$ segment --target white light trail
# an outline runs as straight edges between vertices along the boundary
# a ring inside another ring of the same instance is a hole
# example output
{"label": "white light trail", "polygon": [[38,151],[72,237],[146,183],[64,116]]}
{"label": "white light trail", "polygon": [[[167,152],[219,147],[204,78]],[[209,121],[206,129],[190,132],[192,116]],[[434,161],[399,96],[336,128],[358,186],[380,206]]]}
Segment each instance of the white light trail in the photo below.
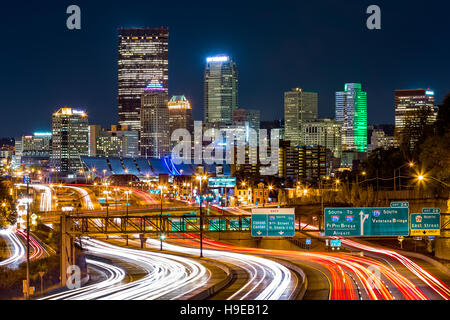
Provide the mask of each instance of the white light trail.
{"label": "white light trail", "polygon": [[17,263],[24,258],[26,250],[24,246],[20,240],[19,240],[14,231],[10,228],[11,229],[4,230],[0,230],[0,235],[1,235],[5,236],[11,245],[12,247],[12,255],[8,258],[4,260],[0,261],[0,266],[5,266]]}

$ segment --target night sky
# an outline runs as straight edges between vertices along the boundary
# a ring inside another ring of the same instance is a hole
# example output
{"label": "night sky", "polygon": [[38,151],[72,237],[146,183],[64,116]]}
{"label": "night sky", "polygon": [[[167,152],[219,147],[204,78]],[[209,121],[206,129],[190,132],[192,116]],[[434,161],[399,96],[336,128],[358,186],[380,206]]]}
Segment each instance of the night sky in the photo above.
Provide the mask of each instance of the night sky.
{"label": "night sky", "polygon": [[[1,17],[2,43],[0,53],[2,71],[0,81],[0,104],[2,112],[0,136],[18,136],[40,130],[50,130],[51,113],[64,105],[87,109],[90,123],[98,123],[108,127],[117,122],[117,27],[169,27],[169,95],[184,94],[192,101],[195,119],[201,120],[203,113],[203,71],[207,55],[227,53],[237,62],[239,74],[239,107],[261,109],[262,120],[279,119],[283,116],[283,92],[295,87],[319,92],[319,117],[334,117],[334,91],[343,90],[345,82],[361,82],[364,90],[368,92],[368,124],[394,123],[393,94],[395,89],[430,88],[435,90],[438,105],[450,89],[449,2],[444,0],[412,1],[398,0],[383,1],[337,0],[293,1],[154,1],[85,1],[66,1],[2,2]],[[366,28],[366,8],[372,4],[380,5],[382,12],[382,30],[371,31]],[[81,30],[67,30],[66,25],[66,9],[71,3],[81,7]]]}

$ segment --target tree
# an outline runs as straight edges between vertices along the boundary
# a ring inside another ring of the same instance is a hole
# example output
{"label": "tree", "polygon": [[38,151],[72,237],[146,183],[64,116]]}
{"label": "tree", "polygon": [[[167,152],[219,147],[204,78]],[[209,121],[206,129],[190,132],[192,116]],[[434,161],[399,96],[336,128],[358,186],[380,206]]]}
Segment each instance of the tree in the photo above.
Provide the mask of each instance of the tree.
{"label": "tree", "polygon": [[436,130],[438,135],[443,136],[449,132],[450,132],[450,92],[445,98],[442,105],[439,108],[438,114],[437,116],[437,120],[435,124]]}
{"label": "tree", "polygon": [[425,142],[421,146],[422,151],[419,157],[421,163],[426,173],[444,182],[449,183],[450,181],[450,130],[443,136],[438,135],[427,138]]}
{"label": "tree", "polygon": [[0,181],[0,229],[5,228],[16,223],[17,216],[16,215],[16,210],[14,204],[13,198],[10,194],[10,189],[13,186],[7,181]]}
{"label": "tree", "polygon": [[427,137],[434,135],[435,126],[430,122],[433,117],[433,110],[429,109],[418,109],[412,111],[406,112],[405,117],[404,125],[402,129],[397,132],[397,138],[400,143],[400,148],[405,158],[411,158],[413,154],[417,154],[420,153],[420,145],[425,141]]}

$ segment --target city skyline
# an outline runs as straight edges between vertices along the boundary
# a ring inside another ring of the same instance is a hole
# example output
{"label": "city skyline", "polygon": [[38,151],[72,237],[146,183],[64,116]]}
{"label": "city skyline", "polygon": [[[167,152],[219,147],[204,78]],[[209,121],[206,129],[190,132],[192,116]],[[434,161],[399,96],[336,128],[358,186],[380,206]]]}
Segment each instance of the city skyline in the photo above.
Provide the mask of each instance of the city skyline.
{"label": "city skyline", "polygon": [[[6,67],[6,71],[16,75],[16,82],[3,80],[0,84],[5,89],[3,102],[8,116],[20,125],[10,127],[8,123],[1,129],[0,136],[17,136],[30,131],[48,130],[50,126],[46,116],[64,105],[86,109],[93,123],[100,123],[105,127],[118,122],[117,111],[117,30],[122,27],[151,27],[168,26],[171,37],[169,41],[169,95],[184,95],[191,101],[194,118],[198,120],[203,118],[203,70],[206,57],[225,52],[236,61],[240,73],[239,96],[239,108],[260,109],[262,120],[282,119],[282,112],[273,113],[274,109],[283,107],[283,93],[294,87],[301,87],[319,93],[319,117],[334,117],[334,92],[339,91],[343,83],[357,82],[362,84],[368,94],[368,124],[394,123],[394,90],[401,89],[432,88],[436,94],[436,104],[440,104],[447,92],[448,82],[444,75],[436,70],[445,69],[448,64],[444,57],[445,50],[429,50],[439,45],[440,13],[433,10],[433,16],[428,15],[418,23],[401,25],[423,13],[420,9],[412,5],[403,8],[401,4],[383,4],[383,28],[379,31],[368,31],[365,27],[365,4],[356,5],[344,4],[340,5],[328,4],[320,10],[314,4],[290,6],[272,14],[269,6],[262,4],[247,23],[251,23],[256,17],[266,16],[278,22],[280,26],[289,27],[276,43],[278,50],[263,47],[260,43],[263,34],[274,35],[264,24],[259,32],[255,26],[246,30],[239,29],[240,23],[220,27],[214,23],[206,30],[192,29],[163,12],[142,14],[147,5],[126,6],[96,17],[100,5],[82,4],[84,16],[83,28],[75,32],[67,30],[64,25],[59,28],[57,18],[53,16],[59,7],[51,8],[45,14],[49,17],[44,21],[39,20],[44,34],[49,33],[59,46],[50,45],[49,40],[40,36],[30,40],[29,44],[35,51],[37,57],[45,56],[54,66],[50,74],[45,74],[34,58],[29,61],[23,61],[7,50],[0,56],[11,61]],[[334,30],[329,26],[318,26],[315,21],[310,28],[319,27],[313,34],[308,34],[302,23],[288,25],[281,20],[283,14],[301,13],[302,20],[309,19],[303,9],[313,10],[325,18],[335,17],[334,24],[340,27]],[[345,48],[333,41],[325,46],[326,39],[330,40],[343,32],[357,35],[362,41]],[[426,48],[416,48],[414,52],[405,56],[405,47],[414,45],[414,35],[426,35],[430,45]],[[25,98],[17,99],[17,93],[23,86],[18,79],[26,79],[37,83]],[[31,119],[22,115],[37,108],[42,112]],[[184,9],[201,15],[205,9],[196,6]],[[406,17],[398,17],[393,14],[398,7],[402,7]],[[340,63],[347,57],[352,57],[352,63],[344,68]],[[29,5],[23,14],[32,16],[34,5]],[[16,35],[20,36],[26,30],[17,25]],[[401,32],[406,32],[406,39],[398,40]],[[93,16],[99,21],[93,26]],[[65,80],[58,82],[53,80],[59,77]],[[7,40],[16,41],[7,34]],[[338,50],[329,51],[332,45]],[[7,18],[1,23],[9,23]],[[249,37],[254,32],[255,39]],[[92,50],[84,50],[89,45]],[[197,25],[205,20],[199,19]],[[323,41],[316,40],[318,35]],[[394,18],[398,24],[393,25]],[[38,82],[36,77],[42,75]]]}

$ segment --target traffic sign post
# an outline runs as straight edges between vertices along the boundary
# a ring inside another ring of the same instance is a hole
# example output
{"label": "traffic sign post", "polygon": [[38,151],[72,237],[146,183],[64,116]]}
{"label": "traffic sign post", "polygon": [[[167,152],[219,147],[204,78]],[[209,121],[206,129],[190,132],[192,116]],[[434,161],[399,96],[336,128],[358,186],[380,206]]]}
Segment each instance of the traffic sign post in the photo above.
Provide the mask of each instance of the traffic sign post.
{"label": "traffic sign post", "polygon": [[251,226],[252,224],[251,235],[254,237],[295,237],[295,208],[254,208],[252,211],[252,219]]}
{"label": "traffic sign post", "polygon": [[[423,213],[421,214],[417,213],[411,213],[411,221],[410,230],[411,236],[439,236],[440,234],[441,224],[440,213]],[[431,211],[436,209],[431,209],[427,210],[423,209],[422,211]]]}
{"label": "traffic sign post", "polygon": [[326,208],[324,213],[325,221],[325,236],[365,237],[384,236],[409,236],[409,211],[408,207],[398,207],[396,208]]}

